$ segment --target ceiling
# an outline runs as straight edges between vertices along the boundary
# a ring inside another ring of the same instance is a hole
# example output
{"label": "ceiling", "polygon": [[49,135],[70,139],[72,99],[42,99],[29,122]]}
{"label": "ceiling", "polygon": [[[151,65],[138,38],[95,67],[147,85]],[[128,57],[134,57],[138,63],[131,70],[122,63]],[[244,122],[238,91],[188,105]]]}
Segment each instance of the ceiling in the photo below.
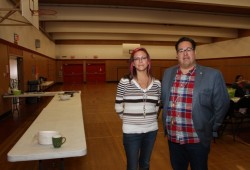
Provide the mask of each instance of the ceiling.
{"label": "ceiling", "polygon": [[[39,16],[40,30],[47,36],[57,44],[111,44],[134,43],[145,45],[173,45],[180,36],[188,36],[193,38],[200,44],[204,44],[242,37],[250,36],[250,0],[156,0],[66,0],[39,0]],[[18,6],[19,0],[10,0],[14,5]]]}

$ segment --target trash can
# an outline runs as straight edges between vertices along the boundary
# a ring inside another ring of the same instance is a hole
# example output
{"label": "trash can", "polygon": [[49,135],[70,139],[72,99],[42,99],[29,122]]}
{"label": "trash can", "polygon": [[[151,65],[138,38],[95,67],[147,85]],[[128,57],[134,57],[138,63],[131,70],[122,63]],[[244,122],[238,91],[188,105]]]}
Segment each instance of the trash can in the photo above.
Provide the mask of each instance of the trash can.
{"label": "trash can", "polygon": [[[28,82],[28,92],[39,92],[40,90],[40,84],[39,80],[31,80],[29,81]],[[26,103],[31,104],[37,103],[39,99],[38,97],[27,97],[26,99]]]}

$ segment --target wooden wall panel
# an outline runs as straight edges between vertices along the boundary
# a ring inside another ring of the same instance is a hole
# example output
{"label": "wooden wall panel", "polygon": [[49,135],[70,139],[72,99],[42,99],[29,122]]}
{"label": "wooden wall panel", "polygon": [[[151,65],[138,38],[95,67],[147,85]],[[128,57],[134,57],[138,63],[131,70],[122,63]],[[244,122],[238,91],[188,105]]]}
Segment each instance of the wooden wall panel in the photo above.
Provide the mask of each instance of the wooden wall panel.
{"label": "wooden wall panel", "polygon": [[32,80],[36,80],[36,62],[34,54],[31,53],[26,51],[23,51],[23,67],[24,65],[23,69],[24,79],[23,77],[24,83],[24,90],[27,91],[28,89],[28,81]]}
{"label": "wooden wall panel", "polygon": [[8,55],[21,56],[23,55],[23,50],[22,50],[19,48],[14,47],[10,46],[8,46]]}
{"label": "wooden wall panel", "polygon": [[[129,61],[127,60],[106,60],[106,80],[109,81],[119,81],[121,77],[125,76],[124,75],[129,73]],[[177,62],[176,60],[164,60],[160,59],[162,60],[152,60],[152,72],[153,76],[160,80],[161,80],[162,76],[165,69],[178,63]]]}
{"label": "wooden wall panel", "polygon": [[172,66],[177,64],[177,60],[164,60],[160,59],[162,60],[152,60],[152,75],[159,80],[161,80],[165,70],[166,69]]}
{"label": "wooden wall panel", "polygon": [[159,66],[152,66],[152,73],[153,77],[154,77],[159,80],[161,79],[162,75],[161,71],[161,67]]}
{"label": "wooden wall panel", "polygon": [[[226,82],[227,83],[231,83],[233,82],[236,75],[241,74],[247,79],[250,80],[250,56],[248,57],[237,57],[231,58],[211,59],[207,59],[197,60],[197,64],[198,63],[202,65],[215,68],[220,70],[222,73]],[[128,73],[128,60],[107,60],[106,63],[106,80],[109,81],[119,81],[120,77],[124,76],[123,75]],[[170,67],[177,64],[177,60],[152,60],[152,72],[155,77],[161,80],[164,72],[166,68]]]}
{"label": "wooden wall panel", "polygon": [[[10,78],[9,80],[9,71],[7,71],[8,67],[6,68],[6,64],[8,66],[9,64],[8,48],[7,45],[2,44],[0,43],[0,77],[0,94],[1,96],[8,92]],[[5,99],[1,97],[0,98],[0,115],[11,110],[11,99]]]}
{"label": "wooden wall panel", "polygon": [[121,77],[125,76],[124,75],[129,73],[129,64],[128,60],[107,60],[106,63],[106,81],[119,81]]}
{"label": "wooden wall panel", "polygon": [[40,55],[34,55],[35,60],[36,74],[37,72],[36,78],[38,78],[42,76],[43,77],[47,78],[48,76],[49,63],[47,58],[39,56]]}
{"label": "wooden wall panel", "polygon": [[49,59],[47,59],[48,61],[48,75],[47,80],[50,81],[56,81],[56,61],[52,59],[47,58]]}
{"label": "wooden wall panel", "polygon": [[128,74],[128,68],[119,67],[118,69],[117,67],[117,79],[115,80],[112,81],[118,81],[123,77]]}
{"label": "wooden wall panel", "polygon": [[55,78],[56,82],[62,83],[63,81],[63,76],[62,65],[62,61],[60,60],[58,61],[56,61],[56,71],[55,69],[56,73],[55,72],[56,80]]}
{"label": "wooden wall panel", "polygon": [[208,59],[198,60],[198,64],[199,63],[203,65],[213,67],[219,69],[223,74],[226,83],[230,84],[230,83],[234,82],[235,77],[240,74],[244,76],[246,78],[244,79],[250,80],[250,56],[248,57],[237,57],[231,58],[213,59]]}

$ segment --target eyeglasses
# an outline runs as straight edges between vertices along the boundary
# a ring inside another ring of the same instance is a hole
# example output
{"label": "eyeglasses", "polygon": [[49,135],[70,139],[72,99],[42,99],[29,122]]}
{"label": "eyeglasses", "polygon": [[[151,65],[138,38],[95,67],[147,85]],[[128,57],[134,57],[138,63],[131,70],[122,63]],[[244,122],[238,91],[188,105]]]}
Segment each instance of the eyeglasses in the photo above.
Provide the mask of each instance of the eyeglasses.
{"label": "eyeglasses", "polygon": [[138,57],[134,58],[134,61],[137,62],[141,61],[145,61],[149,58],[145,56],[146,57],[140,57],[142,58]]}
{"label": "eyeglasses", "polygon": [[179,55],[180,54],[184,54],[185,52],[190,53],[193,51],[193,48],[189,47],[185,49],[180,49],[177,51]]}

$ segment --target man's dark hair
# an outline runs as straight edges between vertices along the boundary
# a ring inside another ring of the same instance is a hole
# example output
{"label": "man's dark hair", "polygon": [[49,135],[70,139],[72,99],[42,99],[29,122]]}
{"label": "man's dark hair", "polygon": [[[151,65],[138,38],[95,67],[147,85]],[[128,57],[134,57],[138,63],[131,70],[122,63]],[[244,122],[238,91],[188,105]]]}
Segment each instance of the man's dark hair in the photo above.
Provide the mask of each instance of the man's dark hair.
{"label": "man's dark hair", "polygon": [[192,39],[188,37],[182,37],[176,42],[175,47],[176,51],[178,51],[178,47],[181,42],[187,41],[191,43],[192,45],[193,50],[197,49],[196,48],[196,42]]}

